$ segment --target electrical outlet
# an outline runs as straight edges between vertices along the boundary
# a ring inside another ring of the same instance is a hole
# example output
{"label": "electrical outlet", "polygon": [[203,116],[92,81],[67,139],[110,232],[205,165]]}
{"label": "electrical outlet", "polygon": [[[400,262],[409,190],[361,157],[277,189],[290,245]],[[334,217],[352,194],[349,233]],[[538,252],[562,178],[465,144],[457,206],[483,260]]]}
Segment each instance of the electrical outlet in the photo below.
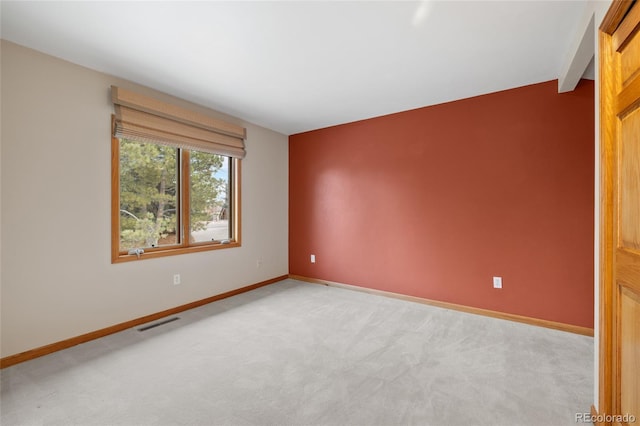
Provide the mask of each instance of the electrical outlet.
{"label": "electrical outlet", "polygon": [[310,262],[312,263],[316,263],[316,259],[315,254],[311,254],[310,257]]}
{"label": "electrical outlet", "polygon": [[500,289],[502,288],[502,277],[493,277],[493,288]]}
{"label": "electrical outlet", "polygon": [[258,258],[260,259],[257,259],[256,263],[256,267],[259,268],[262,266],[263,262],[262,258]]}
{"label": "electrical outlet", "polygon": [[181,278],[180,274],[174,274],[173,277],[173,284],[176,285],[180,285],[181,283]]}

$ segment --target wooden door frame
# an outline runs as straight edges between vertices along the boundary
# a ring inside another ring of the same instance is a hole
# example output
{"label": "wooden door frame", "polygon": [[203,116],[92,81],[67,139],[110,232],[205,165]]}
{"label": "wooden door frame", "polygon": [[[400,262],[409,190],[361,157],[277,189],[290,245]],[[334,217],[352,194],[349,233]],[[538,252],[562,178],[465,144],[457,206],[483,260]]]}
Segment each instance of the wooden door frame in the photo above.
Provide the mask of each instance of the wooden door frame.
{"label": "wooden door frame", "polygon": [[[616,219],[614,185],[616,177],[616,129],[615,120],[609,119],[616,116],[615,110],[619,85],[617,72],[613,72],[615,51],[613,34],[634,4],[633,0],[614,0],[603,20],[598,32],[600,100],[599,104],[600,120],[600,195],[600,240],[599,255],[600,259],[599,300],[599,327],[598,344],[599,358],[598,387],[599,393],[597,414],[604,415],[613,414],[613,391],[617,386],[613,372],[614,361],[613,344],[616,340],[613,315],[614,299],[614,258],[616,247],[614,247]],[[605,422],[595,424],[611,424]]]}

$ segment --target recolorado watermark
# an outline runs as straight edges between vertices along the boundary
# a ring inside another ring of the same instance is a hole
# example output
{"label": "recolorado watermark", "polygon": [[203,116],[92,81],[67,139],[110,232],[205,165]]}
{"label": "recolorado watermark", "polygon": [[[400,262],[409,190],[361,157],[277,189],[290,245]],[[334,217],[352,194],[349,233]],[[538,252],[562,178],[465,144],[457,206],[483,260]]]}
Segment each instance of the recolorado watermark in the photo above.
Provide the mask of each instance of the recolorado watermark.
{"label": "recolorado watermark", "polygon": [[594,415],[590,413],[575,413],[575,423],[608,423],[615,422],[620,423],[624,422],[629,424],[631,423],[635,423],[636,419],[635,415],[631,414],[618,415],[600,414]]}

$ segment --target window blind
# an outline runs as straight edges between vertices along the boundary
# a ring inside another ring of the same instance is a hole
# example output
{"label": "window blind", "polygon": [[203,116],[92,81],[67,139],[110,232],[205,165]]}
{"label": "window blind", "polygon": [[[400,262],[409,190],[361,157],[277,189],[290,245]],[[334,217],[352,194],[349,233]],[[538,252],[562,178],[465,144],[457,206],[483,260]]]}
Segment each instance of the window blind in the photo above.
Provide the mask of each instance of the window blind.
{"label": "window blind", "polygon": [[190,110],[114,86],[110,87],[115,110],[115,118],[113,126],[113,137],[124,138],[201,151],[238,158],[243,158],[246,154],[244,142],[246,131],[243,127],[230,123]]}

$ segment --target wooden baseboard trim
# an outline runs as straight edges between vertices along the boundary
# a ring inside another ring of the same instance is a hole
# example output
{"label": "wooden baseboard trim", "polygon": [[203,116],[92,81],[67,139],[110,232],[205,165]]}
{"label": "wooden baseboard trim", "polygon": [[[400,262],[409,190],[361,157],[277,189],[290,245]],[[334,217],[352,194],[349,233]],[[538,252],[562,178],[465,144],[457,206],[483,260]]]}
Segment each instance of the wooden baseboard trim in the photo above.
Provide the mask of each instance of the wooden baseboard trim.
{"label": "wooden baseboard trim", "polygon": [[289,274],[289,278],[301,281],[357,291],[414,302],[463,312],[507,320],[574,333],[592,337],[594,336],[594,330],[590,328],[561,323],[513,314],[506,313],[461,305],[433,300],[391,292],[366,288],[352,285],[295,275]]}
{"label": "wooden baseboard trim", "polygon": [[47,345],[20,353],[8,356],[0,359],[0,369],[4,368],[65,349],[134,327],[191,309],[243,293],[289,278],[287,274],[251,285],[193,302],[152,314],[148,315],[85,334]]}

